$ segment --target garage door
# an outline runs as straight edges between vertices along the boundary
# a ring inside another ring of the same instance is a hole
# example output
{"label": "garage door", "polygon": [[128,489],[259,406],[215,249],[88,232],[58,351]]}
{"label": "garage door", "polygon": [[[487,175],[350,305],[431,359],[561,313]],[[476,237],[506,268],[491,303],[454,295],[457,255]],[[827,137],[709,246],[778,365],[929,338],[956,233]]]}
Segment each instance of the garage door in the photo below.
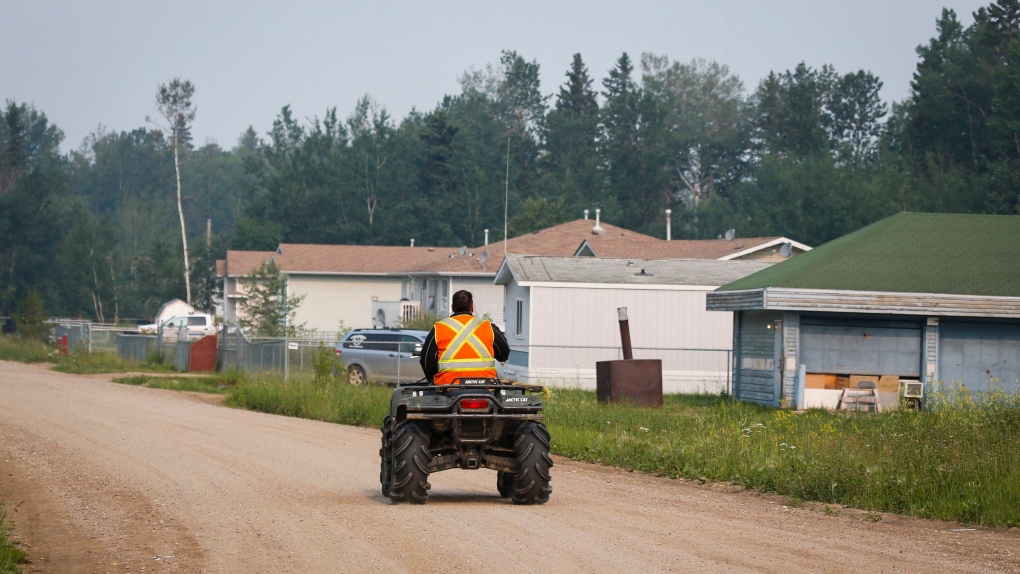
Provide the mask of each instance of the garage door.
{"label": "garage door", "polygon": [[963,322],[948,322],[943,320],[939,326],[939,379],[946,382],[961,381],[972,390],[987,390],[990,379],[998,379],[1000,386],[1012,391],[1018,390],[1017,380],[1020,375],[1020,325],[1014,324]]}
{"label": "garage door", "polygon": [[895,375],[905,377],[919,377],[921,365],[921,325],[919,321],[896,321],[840,319],[816,317],[801,317],[800,357],[808,372],[853,375]]}

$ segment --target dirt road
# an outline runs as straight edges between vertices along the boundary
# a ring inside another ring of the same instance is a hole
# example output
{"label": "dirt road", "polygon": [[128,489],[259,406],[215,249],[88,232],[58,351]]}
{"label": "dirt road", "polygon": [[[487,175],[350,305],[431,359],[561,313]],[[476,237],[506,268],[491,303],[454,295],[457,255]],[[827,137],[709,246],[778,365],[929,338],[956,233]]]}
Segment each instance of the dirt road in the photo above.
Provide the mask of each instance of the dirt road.
{"label": "dirt road", "polygon": [[885,516],[878,523],[855,511],[840,508],[835,516],[814,508],[785,508],[783,499],[722,491],[693,484],[556,459],[552,502],[542,507],[515,507],[496,495],[494,471],[449,471],[432,476],[431,502],[425,507],[394,506],[381,497],[378,486],[378,431],[228,409],[170,392],[119,385],[92,378],[55,374],[42,367],[0,362],[0,500],[6,500],[19,535],[32,546],[30,572],[447,572],[451,571],[610,572],[686,571],[691,572],[1020,572],[1020,536],[1017,532],[984,530],[953,532],[955,525]]}

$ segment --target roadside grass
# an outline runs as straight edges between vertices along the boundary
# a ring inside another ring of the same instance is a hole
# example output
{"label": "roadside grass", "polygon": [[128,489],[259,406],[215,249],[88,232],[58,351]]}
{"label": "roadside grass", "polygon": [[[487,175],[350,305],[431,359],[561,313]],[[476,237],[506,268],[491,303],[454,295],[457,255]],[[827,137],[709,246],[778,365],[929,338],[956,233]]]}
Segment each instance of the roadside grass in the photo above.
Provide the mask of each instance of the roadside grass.
{"label": "roadside grass", "polygon": [[108,351],[95,351],[89,354],[84,348],[72,349],[67,355],[55,355],[55,365],[51,368],[56,371],[73,374],[92,374],[133,372],[161,372],[170,373],[174,372],[172,365],[160,363],[154,360],[142,362],[126,361],[120,358],[116,352]]}
{"label": "roadside grass", "polygon": [[293,377],[286,383],[278,377],[249,377],[234,387],[225,403],[230,406],[274,414],[320,420],[334,423],[359,426],[381,426],[383,418],[388,414],[392,389],[377,384],[351,385],[344,382],[346,377],[329,378]]}
{"label": "roadside grass", "polygon": [[16,361],[27,363],[34,363],[53,362],[55,354],[55,348],[42,342],[13,335],[0,335],[0,360]]}
{"label": "roadside grass", "polygon": [[20,566],[27,561],[27,555],[16,542],[11,539],[10,532],[10,528],[6,520],[6,512],[0,510],[0,574],[19,574],[22,570]]}
{"label": "roadside grass", "polygon": [[[976,397],[950,386],[929,393],[930,411],[899,410],[875,414],[830,412],[818,409],[802,413],[753,405],[717,395],[667,395],[662,409],[643,409],[627,403],[599,404],[593,392],[556,389],[546,403],[546,421],[553,438],[552,451],[576,460],[620,467],[668,477],[683,477],[705,482],[726,482],[805,501],[996,527],[1020,527],[1020,394],[995,391]],[[377,427],[388,412],[391,389],[373,385],[354,386],[333,380],[296,379],[286,383],[276,378],[243,379],[229,394],[227,405],[276,414],[316,419],[343,424]]]}
{"label": "roadside grass", "polygon": [[149,375],[145,374],[114,378],[113,382],[123,384],[152,388],[209,393],[214,394],[229,394],[242,379],[242,375],[234,370],[212,375],[198,376]]}

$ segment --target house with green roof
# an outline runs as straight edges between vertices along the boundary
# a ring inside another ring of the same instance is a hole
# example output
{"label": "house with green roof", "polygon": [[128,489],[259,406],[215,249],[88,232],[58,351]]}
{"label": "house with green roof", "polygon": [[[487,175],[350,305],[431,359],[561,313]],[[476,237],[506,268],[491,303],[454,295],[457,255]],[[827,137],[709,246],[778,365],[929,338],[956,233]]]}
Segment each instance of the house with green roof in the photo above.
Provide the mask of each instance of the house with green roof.
{"label": "house with green roof", "polygon": [[985,390],[994,382],[1009,390],[1017,390],[1020,376],[1020,216],[900,213],[761,271],[720,287],[706,297],[709,311],[734,311],[734,395],[739,399],[772,405],[834,407],[847,387],[862,379],[876,381],[884,406],[896,405],[900,381],[960,381],[971,390]]}

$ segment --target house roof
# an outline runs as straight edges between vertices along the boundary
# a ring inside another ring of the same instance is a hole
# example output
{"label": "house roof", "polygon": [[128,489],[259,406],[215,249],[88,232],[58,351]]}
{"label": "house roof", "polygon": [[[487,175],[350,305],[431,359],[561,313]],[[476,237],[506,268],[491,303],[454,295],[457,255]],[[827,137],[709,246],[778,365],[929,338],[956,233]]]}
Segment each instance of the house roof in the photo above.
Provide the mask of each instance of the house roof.
{"label": "house roof", "polygon": [[[659,240],[655,242],[638,245],[625,245],[617,244],[600,247],[588,246],[597,257],[637,257],[655,259],[713,259],[726,260],[737,259],[767,248],[776,247],[788,242],[799,252],[811,251],[811,247],[785,237],[756,237],[754,238],[738,238],[732,242],[724,239],[706,240],[673,240],[669,241]],[[585,248],[583,244],[578,253]]]}
{"label": "house roof", "polygon": [[726,285],[720,291],[731,291],[771,288],[791,288],[800,289],[1020,297],[1020,216],[909,213],[900,213],[818,247],[813,250]]}
{"label": "house roof", "polygon": [[500,268],[496,278],[496,284],[507,284],[513,277],[520,285],[551,283],[579,283],[590,284],[716,286],[728,283],[771,266],[769,262],[745,261],[723,261],[708,259],[672,259],[668,260],[607,258],[527,256],[511,254]]}
{"label": "house roof", "polygon": [[275,252],[269,251],[238,251],[228,250],[222,271],[220,273],[220,268],[217,261],[217,271],[220,276],[227,276],[234,277],[247,275],[256,270],[273,256]]}
{"label": "house roof", "polygon": [[348,245],[292,244],[281,244],[272,258],[281,269],[289,273],[356,274],[387,274],[403,272],[429,262],[438,262],[447,256],[447,248],[391,246]]}

